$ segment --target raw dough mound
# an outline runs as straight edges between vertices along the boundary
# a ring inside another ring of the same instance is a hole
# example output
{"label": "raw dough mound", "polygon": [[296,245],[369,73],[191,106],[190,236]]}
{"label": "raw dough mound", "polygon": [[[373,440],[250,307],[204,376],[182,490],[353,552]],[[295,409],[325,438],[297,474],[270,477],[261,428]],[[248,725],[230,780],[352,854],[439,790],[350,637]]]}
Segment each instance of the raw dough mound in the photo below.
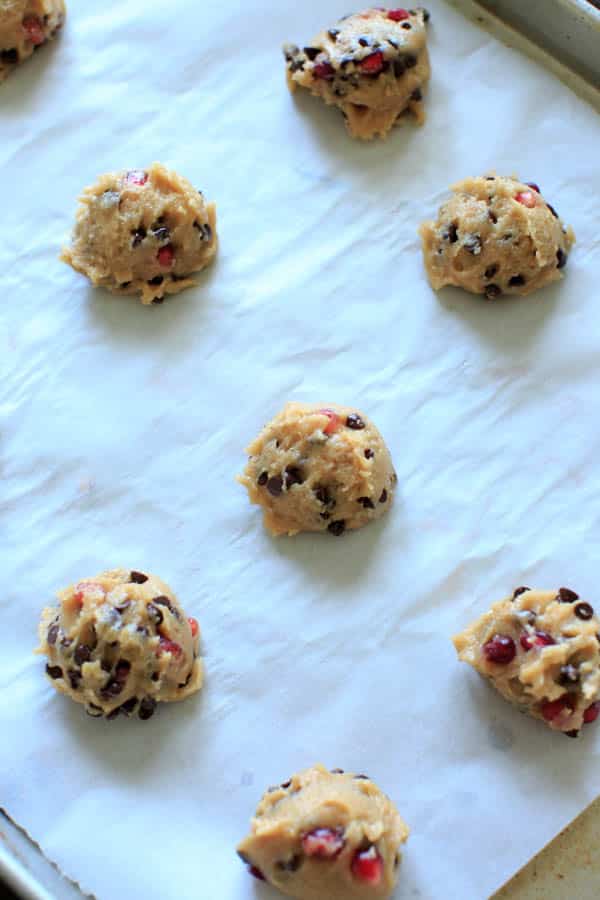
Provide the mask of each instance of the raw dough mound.
{"label": "raw dough mound", "polygon": [[425,265],[431,286],[436,290],[446,285],[453,285],[493,299],[503,294],[526,295],[560,278],[575,238],[572,229],[565,227],[553,207],[544,200],[537,185],[521,183],[517,178],[490,175],[465,179],[451,187],[455,195],[440,208],[437,222],[424,222],[420,228]]}
{"label": "raw dough mound", "polygon": [[543,720],[553,729],[575,737],[583,725],[594,721],[600,713],[600,621],[589,603],[582,601],[576,593],[566,588],[547,592],[520,587],[508,598],[492,605],[491,609],[453,640],[460,659],[467,662],[490,681],[503,696],[531,716]]}
{"label": "raw dough mound", "polygon": [[398,848],[408,838],[409,830],[393,804],[367,776],[347,773],[337,769],[330,772],[320,764],[293,776],[279,787],[270,788],[261,800],[251,824],[251,834],[238,846],[238,854],[254,876],[269,882],[285,894],[303,900],[364,900],[389,897],[395,887],[401,856]]}
{"label": "raw dough mound", "polygon": [[397,479],[389,452],[379,431],[365,416],[354,408],[328,404],[306,404],[291,402],[264,428],[258,437],[247,449],[250,459],[239,481],[247,488],[251,502],[263,506],[265,527],[274,535],[293,535],[302,531],[327,531],[339,537],[346,529],[356,529],[383,515],[391,505]]}
{"label": "raw dough mound", "polygon": [[300,85],[329,104],[339,107],[345,117],[348,130],[353,137],[368,140],[378,136],[385,137],[396,123],[409,112],[421,125],[425,120],[422,89],[430,78],[430,66],[426,43],[426,23],[430,17],[425,9],[412,10],[398,9],[391,10],[369,9],[364,12],[345,17],[333,27],[318,34],[310,44],[302,49],[294,45],[284,45],[288,85],[292,93]]}
{"label": "raw dough mound", "polygon": [[9,74],[12,69],[32,55],[35,50],[55,35],[62,25],[66,14],[64,0],[0,0],[0,82]]}
{"label": "raw dough mound", "polygon": [[130,716],[136,709],[141,719],[148,719],[154,712],[157,702],[182,700],[201,688],[203,679],[202,661],[198,658],[199,628],[195,619],[186,619],[177,599],[169,587],[156,576],[117,568],[67,588],[58,594],[59,606],[44,608],[39,629],[40,643],[39,651],[49,657],[46,672],[56,689],[85,705],[90,716],[114,718],[121,713]]}
{"label": "raw dough mound", "polygon": [[71,246],[63,250],[61,259],[89,278],[95,286],[101,286],[120,294],[141,294],[142,303],[162,302],[165,294],[174,294],[194,284],[191,274],[205,268],[213,259],[217,250],[216,211],[214,204],[205,202],[204,197],[187,180],[155,162],[148,169],[111,173],[101,176],[94,186],[86,189],[81,197]]}

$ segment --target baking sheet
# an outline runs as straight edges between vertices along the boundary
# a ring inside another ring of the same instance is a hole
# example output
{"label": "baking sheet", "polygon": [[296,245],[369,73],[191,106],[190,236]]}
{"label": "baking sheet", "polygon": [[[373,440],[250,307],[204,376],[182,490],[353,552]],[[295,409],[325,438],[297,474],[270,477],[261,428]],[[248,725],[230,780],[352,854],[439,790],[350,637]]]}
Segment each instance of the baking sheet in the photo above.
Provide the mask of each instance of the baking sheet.
{"label": "baking sheet", "polygon": [[[290,98],[285,88],[280,42],[305,40],[347,10],[345,0],[271,8],[266,2],[172,3],[167,7],[111,2],[73,6],[65,34],[3,85],[0,132],[4,297],[0,310],[3,513],[0,686],[0,801],[64,872],[97,896],[226,900],[276,896],[250,880],[232,852],[264,787],[317,760],[369,774],[392,796],[412,828],[396,898],[485,898],[600,791],[598,735],[591,727],[580,741],[568,741],[521,717],[456,660],[449,636],[515,584],[570,585],[595,602],[599,491],[597,278],[600,250],[598,119],[592,110],[543,70],[433,0],[431,42],[434,70],[425,128],[400,128],[386,144],[352,144],[338,115],[308,97]],[[170,583],[203,627],[207,682],[201,697],[162,709],[152,721],[93,722],[45,683],[42,661],[31,656],[39,612],[56,587],[119,564],[155,571]],[[397,504],[389,518],[353,535],[270,540],[233,476],[244,465],[243,446],[287,399],[353,402],[372,416],[389,443],[400,479]],[[196,289],[152,309],[93,290],[55,258],[71,225],[77,192],[104,170],[145,165],[155,158],[177,169],[218,203],[222,253]],[[415,227],[435,211],[452,180],[492,168],[537,181],[579,236],[566,281],[530,298],[489,304],[448,289],[434,296],[423,275]]]}

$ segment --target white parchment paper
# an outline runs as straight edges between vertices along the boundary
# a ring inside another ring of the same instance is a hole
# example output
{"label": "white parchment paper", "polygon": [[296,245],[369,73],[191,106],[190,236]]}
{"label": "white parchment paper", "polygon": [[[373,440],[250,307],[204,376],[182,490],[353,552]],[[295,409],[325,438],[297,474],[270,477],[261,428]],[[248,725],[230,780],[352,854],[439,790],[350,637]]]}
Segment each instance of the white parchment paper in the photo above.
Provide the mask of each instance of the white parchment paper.
{"label": "white parchment paper", "polygon": [[[599,606],[597,541],[600,534],[599,401],[600,127],[596,114],[545,71],[469,23],[440,0],[430,0],[433,74],[425,128],[399,128],[388,142],[365,145],[347,139],[340,115],[305,95],[292,100],[285,87],[281,42],[307,42],[318,29],[349,11],[347,0],[270,4],[266,1],[72,2],[65,34],[2,86],[0,129],[2,501],[0,703],[0,803],[66,873],[100,898],[239,900],[275,897],[270,888],[252,883],[234,854],[263,788],[316,761],[368,773],[391,795],[412,828],[396,898],[480,900],[493,890],[600,791],[599,729],[571,742],[520,716],[456,659],[449,637],[515,585],[570,586]],[[154,571],[170,583],[202,627],[208,680],[201,697],[161,709],[152,721],[97,722],[53,691],[33,650],[40,609],[62,585],[119,564]],[[355,404],[373,417],[390,445],[400,480],[397,503],[388,519],[337,540],[326,535],[270,540],[235,479],[247,443],[288,398]],[[76,195],[102,171],[146,165],[155,158],[178,170],[218,203],[221,252],[197,288],[152,309],[93,289],[55,258],[74,218]],[[435,296],[424,276],[415,228],[435,211],[452,181],[492,168],[536,181],[579,237],[564,282],[525,300],[485,301],[448,289]]]}

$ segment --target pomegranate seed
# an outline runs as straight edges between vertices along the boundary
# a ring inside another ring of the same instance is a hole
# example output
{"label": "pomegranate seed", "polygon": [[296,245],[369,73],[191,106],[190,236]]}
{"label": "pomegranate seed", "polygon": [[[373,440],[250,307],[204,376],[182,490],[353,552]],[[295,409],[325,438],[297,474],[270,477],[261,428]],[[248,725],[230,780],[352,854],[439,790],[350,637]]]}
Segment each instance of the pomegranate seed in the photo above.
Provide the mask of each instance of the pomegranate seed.
{"label": "pomegranate seed", "polygon": [[539,186],[535,183],[531,182],[527,182],[529,183],[526,183],[528,187],[532,188],[536,193],[541,193]]}
{"label": "pomegranate seed", "polygon": [[169,268],[173,264],[175,257],[175,252],[173,246],[169,244],[159,249],[157,256],[158,261],[161,266],[165,268]]}
{"label": "pomegranate seed", "polygon": [[529,651],[534,645],[541,646],[546,646],[555,645],[556,641],[552,636],[545,632],[538,631],[533,635],[523,634],[520,638],[520,644],[525,651]]}
{"label": "pomegranate seed", "polygon": [[506,665],[514,660],[516,653],[516,648],[515,643],[511,637],[504,635],[497,634],[489,641],[483,645],[483,653],[488,661],[498,664]]}
{"label": "pomegranate seed", "polygon": [[405,9],[400,8],[398,9],[388,11],[388,19],[397,22],[403,21],[410,18],[410,13]]}
{"label": "pomegranate seed", "polygon": [[332,80],[335,74],[335,71],[332,65],[328,62],[322,62],[316,64],[313,68],[313,73],[316,78],[327,80]]}
{"label": "pomegranate seed", "polygon": [[357,852],[354,857],[351,868],[354,876],[358,879],[371,885],[378,885],[381,881],[383,874],[383,861],[375,846],[373,845],[367,850]]}
{"label": "pomegranate seed", "polygon": [[345,844],[342,831],[338,829],[334,830],[327,828],[318,828],[304,835],[302,839],[302,847],[306,856],[324,859],[333,859],[341,852]]}
{"label": "pomegranate seed", "polygon": [[267,880],[263,874],[260,869],[253,865],[248,866],[248,872],[255,878],[262,881],[266,881]]}
{"label": "pomegranate seed", "polygon": [[589,724],[595,721],[599,717],[600,713],[600,702],[595,702],[589,707],[585,710],[583,718],[584,723]]}
{"label": "pomegranate seed", "polygon": [[35,46],[39,46],[45,42],[45,36],[41,22],[37,16],[26,16],[23,21],[23,27],[29,39]]}
{"label": "pomegranate seed", "polygon": [[332,410],[328,409],[321,409],[318,414],[324,415],[328,417],[329,421],[327,425],[323,430],[324,434],[330,435],[334,433],[339,427],[340,423],[340,418],[337,413]]}
{"label": "pomegranate seed", "polygon": [[384,63],[384,57],[382,51],[378,51],[363,59],[359,64],[361,71],[367,74],[378,74],[383,69]]}
{"label": "pomegranate seed", "polygon": [[159,641],[160,647],[160,652],[167,652],[172,654],[173,656],[178,657],[182,655],[183,651],[181,646],[177,643],[161,636]]}
{"label": "pomegranate seed", "polygon": [[145,185],[148,180],[148,176],[146,172],[139,170],[133,170],[128,172],[126,178],[126,183],[134,185],[141,186]]}
{"label": "pomegranate seed", "polygon": [[187,619],[191,629],[192,637],[194,637],[198,634],[199,628],[198,621],[194,618],[191,617]]}
{"label": "pomegranate seed", "polygon": [[548,721],[552,721],[555,719],[566,709],[572,712],[576,705],[576,698],[574,695],[566,694],[556,700],[552,701],[546,701],[541,707],[541,712],[544,719]]}
{"label": "pomegranate seed", "polygon": [[534,208],[536,205],[536,199],[534,193],[531,191],[526,191],[524,192],[520,192],[515,196],[515,200],[523,205],[528,208]]}

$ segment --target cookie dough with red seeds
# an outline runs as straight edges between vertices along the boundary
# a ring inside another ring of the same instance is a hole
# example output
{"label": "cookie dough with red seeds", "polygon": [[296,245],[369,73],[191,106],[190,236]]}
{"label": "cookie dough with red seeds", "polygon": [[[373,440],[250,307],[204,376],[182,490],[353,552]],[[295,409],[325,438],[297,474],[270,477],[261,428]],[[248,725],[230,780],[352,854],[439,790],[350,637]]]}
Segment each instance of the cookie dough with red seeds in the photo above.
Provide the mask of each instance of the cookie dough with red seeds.
{"label": "cookie dough with red seeds", "polygon": [[89,278],[94,286],[105,287],[117,294],[140,295],[143,304],[160,303],[166,295],[176,293],[194,284],[192,274],[203,269],[211,263],[217,251],[216,210],[189,181],[155,162],[148,169],[124,171],[102,175],[94,185],[86,189],[81,197],[71,246],[63,250],[61,259]]}
{"label": "cookie dough with red seeds", "polygon": [[337,537],[346,530],[359,528],[384,515],[392,503],[397,480],[390,455],[382,436],[372,422],[356,408],[329,404],[309,404],[290,402],[263,430],[247,449],[249,460],[242,476],[238,479],[247,489],[251,502],[262,506],[265,526],[273,535],[294,535],[303,531],[328,531]]}
{"label": "cookie dough with red seeds", "polygon": [[426,221],[420,228],[425,267],[432,287],[436,290],[450,284],[493,300],[503,294],[526,295],[561,278],[575,237],[571,228],[564,225],[553,206],[546,201],[535,183],[523,183],[515,178],[492,175],[468,178],[452,186],[453,195],[439,210],[437,221]]}
{"label": "cookie dough with red seeds", "polygon": [[284,46],[289,90],[293,92],[299,87],[305,88],[329,105],[337,106],[343,113],[349,133],[356,138],[367,140],[377,137],[386,137],[393,127],[409,114],[421,124],[425,121],[423,90],[430,77],[426,30],[429,14],[426,10],[397,8],[392,10],[372,9],[345,17],[334,26],[318,34],[310,44],[302,48],[288,44]]}
{"label": "cookie dough with red seeds", "polygon": [[391,800],[365,775],[346,773],[339,769],[329,771],[320,764],[295,775],[281,786],[270,788],[263,796],[252,820],[250,834],[238,846],[238,854],[254,877],[268,882],[285,894],[300,900],[366,900],[389,897],[395,888],[401,858],[400,847],[407,839],[409,830]]}
{"label": "cookie dough with red seeds", "polygon": [[19,64],[31,56],[35,50],[55,35],[61,27],[65,19],[66,11],[64,0],[0,0],[0,83]]}
{"label": "cookie dough with red seeds", "polygon": [[59,592],[58,605],[44,608],[39,629],[40,643],[38,652],[48,655],[46,673],[55,688],[83,705],[91,716],[112,719],[121,714],[129,716],[136,712],[142,720],[153,716],[157,703],[183,700],[201,688],[203,680],[203,667],[199,655],[199,626],[195,619],[187,619],[172,590],[155,575],[121,569],[117,569],[86,579]]}
{"label": "cookie dough with red seeds", "polygon": [[499,692],[522,711],[545,722],[552,729],[576,738],[583,725],[595,721],[600,711],[600,620],[591,605],[572,590],[564,587],[556,591],[541,591],[521,586],[509,597],[492,605],[491,609],[453,639],[459,658],[468,663],[492,683]]}

